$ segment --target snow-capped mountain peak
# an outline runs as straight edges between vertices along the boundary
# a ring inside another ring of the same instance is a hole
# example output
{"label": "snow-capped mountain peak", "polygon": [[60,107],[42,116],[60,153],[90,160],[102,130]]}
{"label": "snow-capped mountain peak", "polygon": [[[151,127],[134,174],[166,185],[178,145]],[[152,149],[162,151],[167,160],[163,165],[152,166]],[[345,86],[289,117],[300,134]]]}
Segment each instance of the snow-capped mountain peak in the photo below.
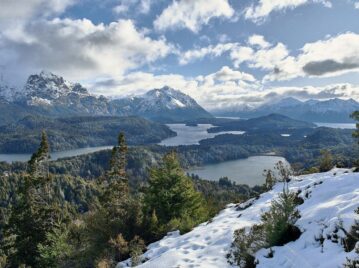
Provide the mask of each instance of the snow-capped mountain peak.
{"label": "snow-capped mountain peak", "polygon": [[38,100],[44,100],[45,103],[49,104],[53,101],[58,99],[62,97],[65,97],[72,93],[80,95],[89,96],[88,91],[79,84],[75,84],[67,81],[62,77],[49,72],[42,71],[40,74],[31,75],[28,79],[24,89],[24,95],[27,100],[31,102]]}
{"label": "snow-capped mountain peak", "polygon": [[142,109],[157,108],[157,109],[165,107],[168,109],[176,109],[189,108],[198,106],[197,102],[189,96],[185,94],[180,91],[167,86],[159,89],[154,89],[149,91],[141,96]]}

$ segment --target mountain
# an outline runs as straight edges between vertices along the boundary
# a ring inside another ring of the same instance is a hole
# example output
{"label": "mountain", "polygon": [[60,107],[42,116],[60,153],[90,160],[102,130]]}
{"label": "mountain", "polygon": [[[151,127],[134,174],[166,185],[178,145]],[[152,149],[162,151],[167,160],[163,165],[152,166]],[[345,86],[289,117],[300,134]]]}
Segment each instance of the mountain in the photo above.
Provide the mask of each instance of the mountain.
{"label": "mountain", "polygon": [[210,128],[208,131],[214,133],[225,131],[278,131],[286,131],[295,129],[312,128],[316,127],[316,125],[312,123],[307,122],[298,120],[279,114],[269,114],[271,115],[261,116],[256,118],[252,118],[247,120],[233,120],[226,122],[219,122],[217,127]]}
{"label": "mountain", "polygon": [[[289,190],[298,193],[298,199],[304,200],[302,204],[297,207],[300,217],[295,224],[299,229],[301,233],[298,239],[280,246],[270,248],[262,248],[252,253],[257,261],[255,267],[259,268],[278,267],[294,268],[303,267],[316,267],[320,268],[337,267],[342,267],[347,258],[355,258],[354,248],[346,253],[344,246],[346,236],[345,232],[349,232],[357,217],[354,211],[357,209],[359,201],[357,190],[359,186],[359,175],[346,169],[334,169],[329,172],[293,177],[289,185]],[[142,268],[159,267],[204,267],[213,268],[218,267],[225,268],[235,267],[228,262],[226,257],[229,251],[234,238],[234,231],[243,228],[248,230],[261,222],[261,215],[268,210],[272,201],[277,199],[279,194],[283,191],[283,183],[277,183],[272,190],[241,204],[233,204],[229,205],[210,221],[201,224],[188,233],[181,235],[179,231],[170,232],[162,239],[149,245],[145,253],[139,258],[144,262],[137,266]],[[118,267],[131,267],[131,261],[127,260],[119,264]]]}
{"label": "mountain", "polygon": [[229,116],[238,116],[246,118],[251,118],[270,114],[271,113],[276,113],[286,115],[292,118],[312,122],[327,122],[338,123],[353,122],[350,117],[351,113],[359,109],[359,103],[351,98],[347,100],[336,98],[323,101],[313,100],[313,99],[303,102],[293,98],[285,98],[276,102],[267,103],[255,108],[251,108],[243,109],[239,107],[238,109],[229,111],[217,111],[215,114]]}
{"label": "mountain", "polygon": [[72,83],[59,76],[45,72],[41,72],[40,74],[32,75],[28,78],[23,90],[16,90],[3,85],[0,88],[0,111],[3,115],[0,122],[0,125],[16,121],[24,117],[24,115],[46,115],[50,117],[80,116],[93,115],[110,115],[117,116],[132,115],[141,116],[153,120],[164,122],[182,122],[190,119],[203,118],[212,118],[212,115],[205,110],[193,99],[180,91],[167,87],[152,90],[143,95],[129,98],[111,100],[103,96],[97,96],[89,93],[88,90],[78,83]]}
{"label": "mountain", "polygon": [[144,94],[144,95],[132,98],[116,100],[112,103],[117,103],[119,107],[124,107],[127,113],[134,114],[157,121],[164,122],[178,122],[196,119],[207,118],[213,118],[213,116],[200,106],[194,99],[178,90],[166,86],[166,87],[151,90]]}
{"label": "mountain", "polygon": [[128,144],[133,145],[151,144],[158,143],[162,140],[177,135],[171,130],[167,126],[138,117],[89,116],[61,118],[52,118],[30,115],[14,123],[3,126],[0,126],[0,153],[29,153],[33,152],[37,149],[42,130],[46,130],[49,140],[50,146],[52,151],[58,151],[88,147],[113,145],[117,143],[118,134],[121,132],[125,133]]}

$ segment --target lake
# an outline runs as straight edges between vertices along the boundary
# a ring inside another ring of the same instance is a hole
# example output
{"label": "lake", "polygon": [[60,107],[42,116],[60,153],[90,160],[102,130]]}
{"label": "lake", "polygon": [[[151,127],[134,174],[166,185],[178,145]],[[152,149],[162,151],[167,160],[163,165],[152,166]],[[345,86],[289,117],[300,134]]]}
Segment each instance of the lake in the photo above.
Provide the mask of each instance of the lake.
{"label": "lake", "polygon": [[263,169],[273,169],[275,165],[278,161],[283,161],[284,163],[288,163],[283,157],[273,156],[255,156],[244,159],[222,162],[221,163],[204,165],[204,166],[187,170],[188,174],[195,174],[204,179],[218,181],[220,177],[227,177],[238,184],[246,184],[250,186],[261,185],[263,184],[265,180],[263,176]]}
{"label": "lake", "polygon": [[[97,147],[92,147],[84,148],[69,150],[58,152],[53,152],[49,155],[51,155],[51,160],[56,160],[61,158],[70,157],[86,154],[95,152],[103,150],[111,149],[114,147],[112,146],[101,146]],[[25,162],[31,159],[31,154],[0,154],[0,162],[2,161],[10,163],[13,162]]]}
{"label": "lake", "polygon": [[161,145],[168,146],[191,145],[198,145],[200,140],[212,138],[218,135],[225,134],[231,134],[240,135],[246,132],[242,131],[228,131],[216,133],[209,133],[206,131],[210,128],[215,127],[211,124],[199,124],[196,126],[187,126],[184,124],[166,124],[171,130],[176,132],[177,136],[165,139],[158,144]]}
{"label": "lake", "polygon": [[313,124],[315,124],[319,127],[327,127],[332,128],[349,129],[354,129],[356,128],[356,124],[354,123],[324,123],[316,122]]}

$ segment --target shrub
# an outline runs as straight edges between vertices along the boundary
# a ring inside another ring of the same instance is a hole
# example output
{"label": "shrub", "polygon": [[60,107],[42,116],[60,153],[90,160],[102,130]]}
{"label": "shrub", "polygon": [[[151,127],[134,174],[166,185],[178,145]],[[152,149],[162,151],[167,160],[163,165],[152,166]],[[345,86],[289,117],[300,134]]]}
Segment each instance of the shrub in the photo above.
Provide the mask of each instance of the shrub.
{"label": "shrub", "polygon": [[319,153],[321,153],[321,157],[319,161],[319,169],[321,172],[325,172],[331,170],[333,167],[333,157],[331,153],[327,150],[323,150]]}
{"label": "shrub", "polygon": [[289,192],[287,183],[284,183],[283,191],[277,200],[272,201],[270,210],[262,215],[262,223],[259,225],[254,225],[247,233],[245,229],[236,230],[234,234],[234,240],[231,246],[230,252],[227,255],[228,262],[231,264],[235,264],[242,268],[250,268],[255,267],[255,260],[254,255],[261,247],[269,248],[276,246],[281,246],[291,241],[293,241],[299,238],[301,233],[298,227],[294,225],[297,220],[300,216],[298,211],[296,208],[297,194]]}
{"label": "shrub", "polygon": [[[344,241],[345,250],[348,252],[353,250],[355,247],[355,251],[357,255],[354,259],[347,259],[346,263],[344,265],[345,268],[358,268],[359,266],[359,221],[355,221],[355,222],[351,229],[349,233],[347,233],[347,237]],[[359,214],[359,208],[357,208],[356,213]]]}
{"label": "shrub", "polygon": [[276,179],[274,175],[272,170],[264,170],[263,176],[265,177],[265,188],[267,191],[272,189],[275,183],[276,183]]}
{"label": "shrub", "polygon": [[271,209],[267,212],[262,215],[262,218],[266,242],[269,247],[276,246],[280,246],[297,239],[300,235],[300,232],[298,228],[293,225],[299,217],[299,213],[296,207],[296,194],[289,192],[285,185],[283,191],[277,200],[272,201]]}
{"label": "shrub", "polygon": [[237,265],[241,268],[252,268],[256,267],[255,257],[254,256],[255,252],[259,250],[261,247],[265,246],[263,242],[264,240],[262,236],[263,232],[263,225],[254,225],[247,233],[245,228],[239,229],[234,232],[234,240],[232,243],[230,252],[227,255],[228,262],[232,265]]}
{"label": "shrub", "polygon": [[146,247],[145,248],[145,243],[139,236],[135,236],[133,240],[130,241],[129,246],[131,259],[131,263],[133,267],[139,265],[141,262],[141,256]]}

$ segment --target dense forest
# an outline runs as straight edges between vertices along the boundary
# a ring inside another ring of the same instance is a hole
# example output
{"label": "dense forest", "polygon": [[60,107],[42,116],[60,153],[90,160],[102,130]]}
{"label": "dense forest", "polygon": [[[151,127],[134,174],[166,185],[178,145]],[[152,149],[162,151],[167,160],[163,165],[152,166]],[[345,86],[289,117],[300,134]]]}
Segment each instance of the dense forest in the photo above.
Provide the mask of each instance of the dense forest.
{"label": "dense forest", "polygon": [[37,116],[28,116],[17,122],[6,125],[0,127],[0,152],[5,153],[30,153],[34,151],[38,144],[38,137],[42,129],[47,131],[47,133],[52,151],[59,151],[80,148],[95,146],[104,146],[116,144],[116,136],[119,130],[125,133],[128,137],[128,143],[131,145],[136,145],[157,143],[166,138],[177,135],[166,126],[138,117],[133,116],[125,117],[101,116],[89,116],[61,118],[52,118]]}
{"label": "dense forest", "polygon": [[[104,169],[99,171],[99,175],[85,178],[58,172],[49,158],[49,145],[46,133],[43,132],[40,146],[29,162],[2,173],[1,179],[0,222],[1,231],[0,236],[1,241],[0,261],[1,267],[18,267],[22,265],[34,267],[112,267],[119,261],[131,257],[134,264],[147,244],[160,238],[169,231],[178,229],[185,233],[199,223],[208,220],[228,203],[242,201],[254,196],[263,191],[265,187],[256,187],[252,189],[243,185],[236,185],[225,177],[216,182],[210,182],[186,175],[179,162],[176,153],[170,151],[160,155],[157,164],[150,164],[140,172],[134,174],[136,164],[127,148],[124,134],[120,134],[118,144],[106,158],[107,164]],[[136,182],[132,177],[140,176],[146,172],[146,181],[143,179]]]}

